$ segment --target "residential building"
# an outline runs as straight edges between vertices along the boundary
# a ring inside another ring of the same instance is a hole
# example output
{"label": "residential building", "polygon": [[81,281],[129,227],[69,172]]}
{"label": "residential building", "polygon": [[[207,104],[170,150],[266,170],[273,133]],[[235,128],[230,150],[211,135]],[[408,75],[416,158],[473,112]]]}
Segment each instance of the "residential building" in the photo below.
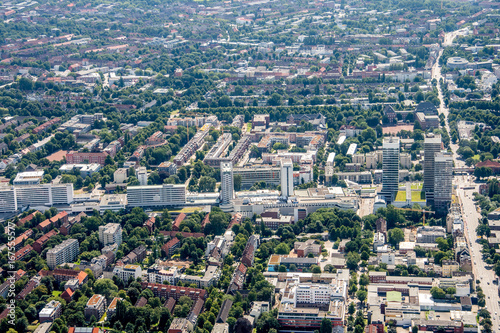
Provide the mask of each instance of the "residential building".
{"label": "residential building", "polygon": [[121,266],[116,266],[113,270],[113,274],[121,279],[122,281],[127,282],[131,277],[135,280],[140,277],[142,276],[142,270],[140,266],[138,265],[127,264],[129,265]]}
{"label": "residential building", "polygon": [[399,180],[399,151],[400,145],[399,138],[393,137],[384,138],[383,145],[383,186],[381,194],[385,197],[387,204],[393,201],[398,190]]}
{"label": "residential building", "polygon": [[445,277],[452,277],[452,273],[457,271],[461,268],[460,267],[459,263],[453,260],[442,260],[442,276]]}
{"label": "residential building", "polygon": [[116,170],[113,175],[114,182],[118,184],[124,183],[127,181],[128,177],[128,169],[124,168],[120,168]]}
{"label": "residential building", "polygon": [[178,301],[182,296],[186,296],[190,298],[195,301],[199,299],[206,299],[207,295],[207,291],[203,289],[199,289],[195,288],[174,286],[161,284],[150,283],[142,282],[141,284],[143,289],[148,288],[153,292],[154,296],[167,299],[171,297]]}
{"label": "residential building", "polygon": [[178,238],[174,237],[165,244],[161,248],[165,256],[170,257],[174,254],[175,249],[179,247],[180,245],[180,241]]}
{"label": "residential building", "polygon": [[118,302],[123,300],[122,298],[118,297],[114,297],[112,301],[110,303],[107,309],[107,315],[110,316],[116,313],[116,309]]}
{"label": "residential building", "polygon": [[83,164],[96,163],[104,167],[106,158],[108,154],[104,152],[79,152],[71,151],[66,156],[66,160],[68,164]]}
{"label": "residential building", "polygon": [[304,242],[295,242],[294,245],[294,249],[298,257],[308,257],[309,254],[318,255],[321,253],[321,245],[319,244],[315,244],[315,240],[314,239],[310,239]]}
{"label": "residential building", "polygon": [[75,260],[79,253],[79,242],[75,239],[68,239],[57,245],[53,248],[47,251],[47,264],[51,270],[60,265],[64,263],[70,263]]}
{"label": "residential building", "polygon": [[93,315],[98,321],[102,317],[105,311],[106,307],[106,300],[104,296],[98,294],[94,294],[88,301],[85,308],[84,313],[86,319],[89,320]]}
{"label": "residential building", "polygon": [[184,318],[174,318],[172,321],[167,333],[188,333],[192,332],[194,327],[193,324],[188,319]]}
{"label": "residential building", "polygon": [[127,199],[129,207],[156,207],[177,206],[184,205],[186,201],[186,190],[184,184],[180,185],[165,184],[163,185],[139,186],[127,186]]}
{"label": "residential building", "polygon": [[105,245],[115,244],[115,242],[118,246],[121,244],[122,240],[122,229],[120,224],[116,223],[109,223],[104,226],[99,226],[99,240],[102,245],[107,246]]}
{"label": "residential building", "polygon": [[56,319],[59,318],[62,312],[62,307],[61,303],[55,300],[53,300],[48,303],[45,306],[39,313],[39,319],[40,323],[48,322],[52,322]]}

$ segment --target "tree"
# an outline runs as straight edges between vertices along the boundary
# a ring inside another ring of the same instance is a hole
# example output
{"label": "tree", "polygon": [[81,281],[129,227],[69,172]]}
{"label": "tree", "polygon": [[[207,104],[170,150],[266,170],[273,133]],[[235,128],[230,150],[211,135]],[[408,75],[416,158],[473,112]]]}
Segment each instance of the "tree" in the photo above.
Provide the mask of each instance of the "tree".
{"label": "tree", "polygon": [[366,291],[362,289],[361,289],[356,292],[356,296],[361,303],[362,303],[366,300],[367,296],[367,291]]}
{"label": "tree", "polygon": [[321,268],[317,265],[313,265],[311,268],[311,272],[315,274],[320,274],[321,272]]}
{"label": "tree", "polygon": [[354,314],[356,310],[354,302],[351,302],[349,305],[348,309],[348,313],[351,315],[353,315]]}
{"label": "tree", "polygon": [[331,333],[332,331],[332,324],[331,320],[327,318],[323,318],[321,324],[319,332],[322,333]]}
{"label": "tree", "polygon": [[279,94],[275,93],[273,93],[268,101],[268,104],[271,106],[277,106],[281,105],[281,96]]}
{"label": "tree", "polygon": [[100,294],[106,297],[106,298],[110,298],[111,294],[114,292],[118,292],[118,288],[111,279],[98,279],[94,284],[94,290],[96,294]]}
{"label": "tree", "polygon": [[251,333],[253,329],[253,327],[249,320],[243,317],[239,317],[241,318],[238,318],[234,327],[234,332],[237,333]]}
{"label": "tree", "polygon": [[404,232],[399,228],[394,228],[390,230],[389,229],[388,235],[389,233],[389,241],[391,244],[391,245],[395,246],[404,240]]}
{"label": "tree", "polygon": [[360,260],[360,256],[358,253],[354,252],[349,252],[346,258],[346,264],[348,268],[352,270],[356,270],[358,266],[358,264]]}
{"label": "tree", "polygon": [[433,298],[437,299],[441,299],[446,297],[446,294],[444,290],[438,287],[432,287],[430,291],[431,294]]}
{"label": "tree", "polygon": [[281,243],[276,246],[275,251],[276,254],[280,254],[283,255],[288,254],[290,253],[290,249],[288,245],[285,243]]}
{"label": "tree", "polygon": [[241,174],[234,174],[233,179],[234,177],[234,190],[236,191],[240,191],[241,189],[242,178]]}
{"label": "tree", "polygon": [[483,167],[479,167],[474,170],[474,176],[475,176],[480,179],[483,178],[487,178],[492,175],[492,170],[491,168],[482,166]]}

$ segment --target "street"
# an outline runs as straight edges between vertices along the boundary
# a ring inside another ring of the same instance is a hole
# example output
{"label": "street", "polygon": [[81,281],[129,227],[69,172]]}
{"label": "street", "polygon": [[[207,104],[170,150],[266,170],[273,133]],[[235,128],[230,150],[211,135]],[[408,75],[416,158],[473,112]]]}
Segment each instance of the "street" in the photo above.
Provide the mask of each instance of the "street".
{"label": "street", "polygon": [[[460,175],[454,177],[454,185],[456,185],[456,193],[461,204],[462,217],[464,222],[464,232],[469,246],[472,262],[472,268],[475,279],[480,281],[480,286],[485,294],[486,308],[490,312],[493,325],[492,330],[495,331],[496,327],[500,332],[500,323],[498,315],[500,311],[499,303],[498,288],[493,282],[496,278],[494,271],[491,269],[486,269],[487,265],[484,261],[481,253],[482,245],[477,242],[476,229],[481,218],[473,199],[473,193],[478,191],[478,184],[474,183],[471,177]],[[445,115],[445,129],[450,133],[448,118],[448,108],[444,105],[443,97],[439,81],[442,77],[439,62],[442,52],[441,50],[439,56],[432,70],[432,77],[438,81],[438,91],[441,102],[439,112]],[[465,167],[464,161],[458,159],[457,149],[459,144],[450,143],[450,147],[453,152],[453,156],[455,167]],[[457,35],[461,34],[460,30],[446,34],[443,46],[449,46]],[[463,190],[464,186],[471,187],[473,185],[474,189]]]}

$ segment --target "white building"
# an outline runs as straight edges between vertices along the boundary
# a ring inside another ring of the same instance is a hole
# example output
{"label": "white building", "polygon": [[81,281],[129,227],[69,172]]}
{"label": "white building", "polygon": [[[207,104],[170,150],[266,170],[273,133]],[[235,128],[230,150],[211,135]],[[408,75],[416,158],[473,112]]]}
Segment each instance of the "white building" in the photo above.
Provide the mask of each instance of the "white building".
{"label": "white building", "polygon": [[180,274],[177,267],[173,266],[167,269],[152,269],[148,270],[148,280],[150,283],[154,283],[163,284],[165,280],[166,281],[171,285],[176,285],[179,280],[180,276]]}
{"label": "white building", "polygon": [[289,159],[283,159],[280,161],[281,181],[281,196],[285,198],[287,198],[293,196],[294,192],[293,177],[293,164],[291,160]]}
{"label": "white building", "polygon": [[139,182],[140,186],[147,186],[148,182],[148,175],[147,171],[145,167],[139,167],[137,170],[137,178]]}
{"label": "white building", "polygon": [[233,173],[232,162],[228,161],[229,162],[221,162],[221,194],[220,201],[221,205],[229,205],[234,198],[234,184]]}
{"label": "white building", "polygon": [[116,243],[118,247],[121,244],[122,240],[122,229],[119,223],[109,223],[104,226],[99,226],[99,242],[105,246],[110,244],[114,244]]}
{"label": "white building", "polygon": [[13,182],[13,185],[17,186],[34,185],[39,185],[44,176],[44,172],[43,170],[41,171],[21,172],[17,174]]}
{"label": "white building", "polygon": [[118,277],[123,281],[126,282],[132,277],[134,280],[142,276],[142,270],[140,266],[141,265],[126,265],[124,266],[116,266],[113,270],[113,274]]}
{"label": "white building", "polygon": [[127,186],[127,199],[129,207],[154,207],[177,206],[184,205],[186,201],[186,192],[185,185],[179,185],[166,184],[162,185],[142,186]]}
{"label": "white building", "polygon": [[79,242],[75,239],[67,239],[60,244],[51,249],[47,251],[47,264],[49,268],[53,270],[59,265],[66,263],[71,263],[75,260],[79,253]]}
{"label": "white building", "polygon": [[55,185],[51,184],[41,184],[41,185],[5,187],[0,190],[0,212],[13,212],[24,207],[29,207],[45,206],[50,207],[54,205],[67,205],[73,202],[73,184],[59,184]]}
{"label": "white building", "polygon": [[120,211],[121,209],[125,209],[127,205],[127,195],[125,194],[112,194],[110,195],[104,195],[101,197],[99,210],[101,214],[108,210],[116,212]]}
{"label": "white building", "polygon": [[128,177],[128,170],[125,168],[120,168],[116,170],[113,175],[115,184],[116,183],[124,183],[127,181]]}

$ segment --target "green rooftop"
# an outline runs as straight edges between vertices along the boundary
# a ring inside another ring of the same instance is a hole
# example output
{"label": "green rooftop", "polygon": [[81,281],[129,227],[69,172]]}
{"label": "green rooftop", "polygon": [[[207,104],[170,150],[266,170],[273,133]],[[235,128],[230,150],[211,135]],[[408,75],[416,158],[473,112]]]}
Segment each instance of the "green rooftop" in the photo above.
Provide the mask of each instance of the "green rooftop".
{"label": "green rooftop", "polygon": [[423,191],[413,191],[411,192],[412,196],[412,202],[424,202],[426,201],[425,196],[425,192]]}
{"label": "green rooftop", "polygon": [[386,295],[388,303],[389,302],[401,302],[402,300],[402,296],[401,292],[393,291],[388,291]]}
{"label": "green rooftop", "polygon": [[400,202],[406,201],[406,191],[398,191],[396,196],[395,201]]}
{"label": "green rooftop", "polygon": [[[423,191],[411,191],[411,198],[412,202],[425,202],[425,192]],[[398,190],[395,200],[397,202],[405,202],[406,200],[406,191],[404,191],[400,190],[399,192]]]}

